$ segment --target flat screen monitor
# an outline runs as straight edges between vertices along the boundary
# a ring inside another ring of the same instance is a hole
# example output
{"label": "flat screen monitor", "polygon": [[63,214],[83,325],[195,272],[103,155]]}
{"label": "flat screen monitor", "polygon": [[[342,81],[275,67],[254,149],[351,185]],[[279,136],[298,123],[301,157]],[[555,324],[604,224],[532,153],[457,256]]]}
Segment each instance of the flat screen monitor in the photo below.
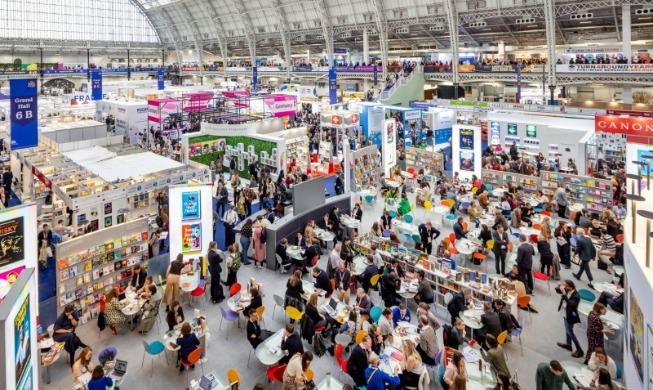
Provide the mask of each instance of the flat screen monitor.
{"label": "flat screen monitor", "polygon": [[293,215],[299,215],[318,206],[325,204],[325,181],[324,177],[319,177],[293,186]]}

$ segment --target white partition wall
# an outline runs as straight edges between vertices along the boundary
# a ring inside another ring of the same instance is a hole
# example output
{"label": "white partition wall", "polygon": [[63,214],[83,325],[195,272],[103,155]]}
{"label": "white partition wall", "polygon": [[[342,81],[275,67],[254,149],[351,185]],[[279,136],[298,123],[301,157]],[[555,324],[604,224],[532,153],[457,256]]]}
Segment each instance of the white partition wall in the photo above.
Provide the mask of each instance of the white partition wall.
{"label": "white partition wall", "polygon": [[186,185],[169,186],[169,235],[171,252],[170,259],[174,260],[179,253],[183,254],[185,259],[196,258],[207,252],[209,243],[213,240],[212,218],[213,214],[212,203],[212,184],[186,184]]}
{"label": "white partition wall", "polygon": [[481,128],[478,126],[454,125],[452,129],[452,164],[454,172],[459,172],[460,177],[470,179],[475,173],[477,177],[481,177],[482,162],[481,141]]}

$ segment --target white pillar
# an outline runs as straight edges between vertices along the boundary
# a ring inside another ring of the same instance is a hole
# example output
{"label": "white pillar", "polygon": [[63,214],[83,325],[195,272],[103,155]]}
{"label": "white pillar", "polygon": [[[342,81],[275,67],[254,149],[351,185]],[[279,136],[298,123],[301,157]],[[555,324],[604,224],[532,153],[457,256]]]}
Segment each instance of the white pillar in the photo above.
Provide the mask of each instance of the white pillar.
{"label": "white pillar", "polygon": [[[630,64],[632,60],[631,49],[631,5],[622,5],[622,51],[623,55],[628,61]],[[623,102],[629,104],[633,102],[632,97],[632,86],[624,84],[623,87]]]}
{"label": "white pillar", "polygon": [[498,56],[501,61],[503,61],[505,58],[505,43],[504,41],[500,41],[498,44]]}
{"label": "white pillar", "polygon": [[307,61],[306,59],[307,64],[310,64],[310,49],[307,49]]}
{"label": "white pillar", "polygon": [[368,29],[364,27],[363,34],[363,63],[364,61],[366,65],[369,65],[370,60],[369,59],[369,44]]}

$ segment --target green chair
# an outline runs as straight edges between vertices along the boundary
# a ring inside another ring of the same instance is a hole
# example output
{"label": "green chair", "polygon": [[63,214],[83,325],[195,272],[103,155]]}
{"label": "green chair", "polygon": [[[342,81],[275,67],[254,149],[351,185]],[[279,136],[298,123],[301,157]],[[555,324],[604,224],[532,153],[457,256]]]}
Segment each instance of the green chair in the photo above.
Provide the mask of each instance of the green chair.
{"label": "green chair", "polygon": [[408,223],[412,223],[413,221],[413,216],[409,215],[411,214],[406,214],[405,216],[404,214],[403,220],[404,218],[404,222]]}
{"label": "green chair", "polygon": [[382,308],[379,306],[375,306],[371,308],[370,313],[370,317],[374,323],[378,323],[378,321],[380,317],[382,314]]}
{"label": "green chair", "polygon": [[579,289],[578,292],[581,299],[582,300],[590,302],[594,302],[596,298],[596,295],[591,291],[587,289]]}

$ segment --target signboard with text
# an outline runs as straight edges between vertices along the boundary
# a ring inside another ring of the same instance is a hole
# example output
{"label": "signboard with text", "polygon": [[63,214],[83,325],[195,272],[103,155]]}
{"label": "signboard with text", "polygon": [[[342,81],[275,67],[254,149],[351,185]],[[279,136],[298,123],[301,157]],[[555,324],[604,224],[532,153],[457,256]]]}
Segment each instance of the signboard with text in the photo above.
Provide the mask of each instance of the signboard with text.
{"label": "signboard with text", "polygon": [[649,137],[653,137],[653,118],[635,117],[625,117],[603,116],[596,115],[595,118],[595,131],[640,136]]}
{"label": "signboard with text", "polygon": [[11,118],[10,122],[11,126],[11,151],[16,150],[34,147],[38,146],[38,120],[37,79],[12,79],[10,82],[10,108]]}
{"label": "signboard with text", "polygon": [[336,70],[337,69],[333,68],[329,70],[329,98],[330,104],[337,104],[337,79]]}
{"label": "signboard with text", "polygon": [[560,64],[556,65],[556,72],[573,73],[653,73],[653,63],[645,64]]}
{"label": "signboard with text", "polygon": [[93,69],[91,72],[91,95],[93,100],[102,100],[103,96],[102,89],[102,73],[97,69]]}
{"label": "signboard with text", "polygon": [[159,90],[163,90],[164,88],[164,82],[165,76],[164,69],[161,69],[161,68],[157,70],[157,89]]}

